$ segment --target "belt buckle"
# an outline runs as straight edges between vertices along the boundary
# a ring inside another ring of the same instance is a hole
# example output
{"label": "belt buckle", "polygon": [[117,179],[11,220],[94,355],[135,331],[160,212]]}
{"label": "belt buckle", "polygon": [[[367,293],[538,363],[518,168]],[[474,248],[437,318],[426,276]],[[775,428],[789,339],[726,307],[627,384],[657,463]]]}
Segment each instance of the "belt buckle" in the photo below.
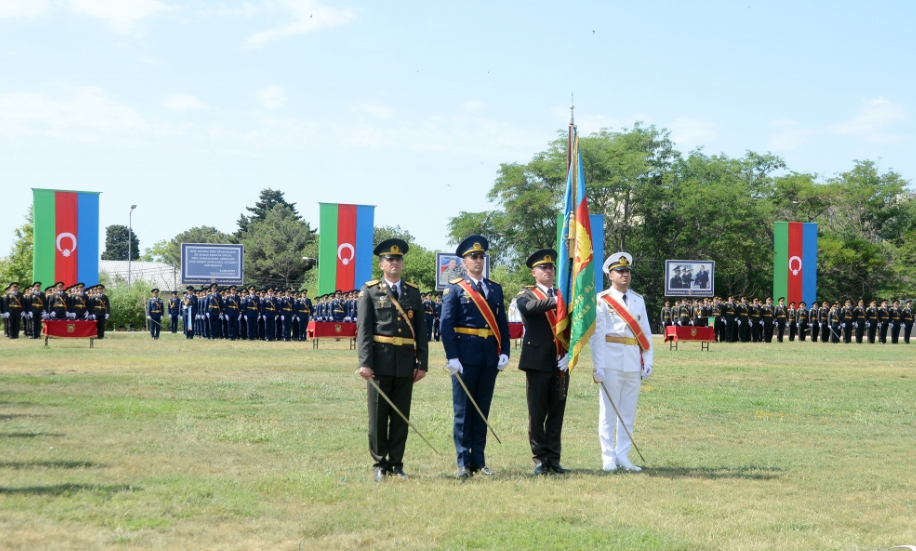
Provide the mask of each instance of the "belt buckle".
{"label": "belt buckle", "polygon": [[489,329],[479,328],[477,331],[479,337],[483,338],[487,338],[488,337],[490,332]]}
{"label": "belt buckle", "polygon": [[392,337],[392,343],[396,346],[402,346],[403,344],[403,338],[401,337]]}

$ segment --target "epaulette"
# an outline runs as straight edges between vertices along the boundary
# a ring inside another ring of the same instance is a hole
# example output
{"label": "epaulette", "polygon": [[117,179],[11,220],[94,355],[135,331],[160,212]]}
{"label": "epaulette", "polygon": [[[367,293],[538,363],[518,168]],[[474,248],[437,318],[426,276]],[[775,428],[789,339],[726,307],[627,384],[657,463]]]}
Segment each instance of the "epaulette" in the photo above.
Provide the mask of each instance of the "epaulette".
{"label": "epaulette", "polygon": [[609,293],[610,289],[609,289],[602,291],[597,294],[598,297],[605,295],[608,293]]}
{"label": "epaulette", "polygon": [[643,298],[642,295],[639,294],[634,291],[630,290],[626,291],[630,294],[634,295],[640,298]]}
{"label": "epaulette", "polygon": [[464,278],[456,278],[449,281],[450,284],[457,284],[464,280],[462,279]]}
{"label": "epaulette", "polygon": [[379,280],[375,279],[377,280],[372,280],[365,283],[365,284],[367,287],[371,287],[379,284],[380,282],[380,280]]}
{"label": "epaulette", "polygon": [[404,283],[408,286],[413,288],[418,289],[418,287],[417,285],[410,282],[404,281]]}
{"label": "epaulette", "polygon": [[487,278],[486,280],[488,283],[492,283],[496,285],[501,286],[499,283]]}

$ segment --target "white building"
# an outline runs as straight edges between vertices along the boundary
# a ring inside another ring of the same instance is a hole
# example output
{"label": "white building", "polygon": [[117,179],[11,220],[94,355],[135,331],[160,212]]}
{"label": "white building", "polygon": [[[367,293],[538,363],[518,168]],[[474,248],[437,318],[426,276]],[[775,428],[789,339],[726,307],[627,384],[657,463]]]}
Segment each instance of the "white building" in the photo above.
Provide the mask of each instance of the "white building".
{"label": "white building", "polygon": [[119,279],[128,280],[128,271],[132,281],[149,281],[162,292],[179,291],[180,276],[178,269],[161,262],[125,261],[99,260],[99,272],[108,276],[109,280]]}

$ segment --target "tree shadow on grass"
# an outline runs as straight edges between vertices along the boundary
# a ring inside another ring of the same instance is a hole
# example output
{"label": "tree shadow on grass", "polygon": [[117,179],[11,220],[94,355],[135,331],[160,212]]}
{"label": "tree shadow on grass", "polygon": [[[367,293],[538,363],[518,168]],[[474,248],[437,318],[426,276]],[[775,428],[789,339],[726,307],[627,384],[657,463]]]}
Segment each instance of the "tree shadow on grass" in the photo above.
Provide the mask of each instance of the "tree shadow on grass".
{"label": "tree shadow on grass", "polygon": [[51,461],[43,461],[37,460],[35,461],[0,461],[0,469],[13,469],[17,470],[46,468],[65,469],[96,468],[103,468],[107,466],[89,461],[71,461],[67,460]]}
{"label": "tree shadow on grass", "polygon": [[0,438],[25,438],[48,437],[62,437],[66,435],[58,433],[30,432],[26,433],[0,433]]}
{"label": "tree shadow on grass", "polygon": [[0,496],[5,495],[23,495],[64,497],[81,492],[88,492],[109,497],[118,492],[131,491],[136,491],[140,489],[136,487],[128,485],[109,485],[87,484],[57,484],[59,485],[39,486],[34,486],[15,488],[0,487]]}

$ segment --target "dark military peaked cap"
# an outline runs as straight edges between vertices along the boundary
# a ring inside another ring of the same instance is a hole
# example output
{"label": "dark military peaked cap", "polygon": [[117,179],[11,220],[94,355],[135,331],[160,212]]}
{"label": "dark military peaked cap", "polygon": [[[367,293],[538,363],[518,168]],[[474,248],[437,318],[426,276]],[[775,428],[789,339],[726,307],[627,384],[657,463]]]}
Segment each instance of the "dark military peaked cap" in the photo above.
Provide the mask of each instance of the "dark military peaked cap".
{"label": "dark military peaked cap", "polygon": [[526,261],[527,266],[532,269],[537,266],[546,265],[555,266],[557,259],[557,252],[553,249],[548,248],[546,249],[541,249],[530,255]]}
{"label": "dark military peaked cap", "polygon": [[488,241],[485,237],[478,235],[471,235],[463,240],[458,246],[456,250],[456,255],[462,257],[472,253],[484,253],[488,251],[489,245]]}
{"label": "dark military peaked cap", "polygon": [[407,242],[401,239],[396,238],[392,238],[383,241],[376,246],[373,251],[374,255],[384,258],[401,257],[408,252],[409,246]]}
{"label": "dark military peaked cap", "polygon": [[154,293],[159,292],[159,289],[158,288],[154,288],[149,292]]}

